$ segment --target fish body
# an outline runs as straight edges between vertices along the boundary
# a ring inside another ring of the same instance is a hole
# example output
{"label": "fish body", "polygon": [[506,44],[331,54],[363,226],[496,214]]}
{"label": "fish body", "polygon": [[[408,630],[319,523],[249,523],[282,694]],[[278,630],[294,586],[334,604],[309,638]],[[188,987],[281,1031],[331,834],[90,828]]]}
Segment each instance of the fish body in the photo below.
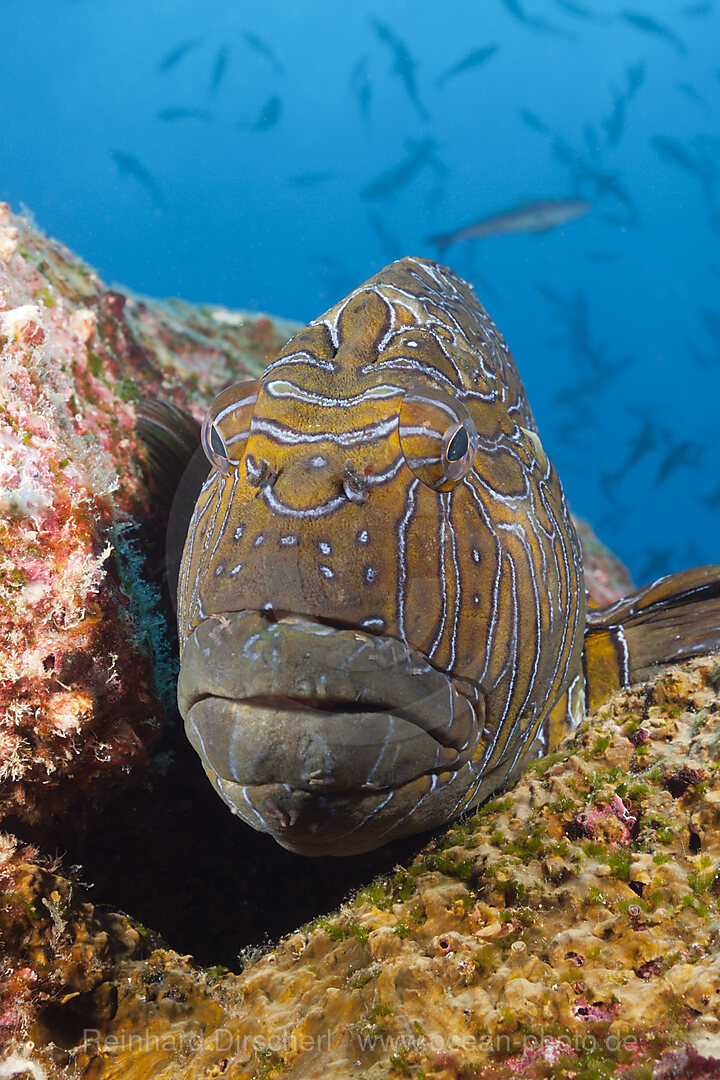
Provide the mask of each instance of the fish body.
{"label": "fish body", "polygon": [[429,115],[419,96],[416,78],[416,64],[405,44],[394,34],[388,26],[371,17],[371,22],[379,39],[389,48],[394,57],[393,70],[402,83],[408,97],[423,120],[429,120]]}
{"label": "fish body", "polygon": [[707,100],[691,83],[684,81],[680,81],[676,83],[676,88],[688,98],[698,104],[704,107],[707,107]]}
{"label": "fish body", "polygon": [[617,143],[625,127],[627,106],[643,84],[645,72],[644,64],[638,64],[629,69],[626,75],[626,87],[615,99],[610,115],[601,125],[605,133],[607,145],[611,146]]}
{"label": "fish body", "polygon": [[451,79],[460,74],[478,67],[482,65],[496,53],[498,48],[495,44],[473,50],[460,61],[448,69],[437,79],[436,84],[439,87],[443,86]]}
{"label": "fish body", "polygon": [[501,0],[508,12],[514,16],[517,20],[539,31],[557,34],[559,31],[555,26],[545,21],[534,16],[530,16],[523,8],[518,0]]}
{"label": "fish body", "polygon": [[579,683],[585,598],[580,549],[557,475],[544,454],[520,379],[506,345],[469,286],[449,270],[419,258],[394,263],[291,339],[257,384],[231,388],[214,401],[204,440],[216,464],[198,500],[189,529],[178,583],[178,615],[182,657],[178,697],[188,733],[219,793],[246,821],[298,852],[359,853],[406,833],[439,825],[482,798],[517,766],[536,739],[547,743],[550,711]]}
{"label": "fish body", "polygon": [[452,243],[504,234],[529,232],[540,233],[562,225],[584,215],[592,209],[592,203],[578,199],[560,199],[528,202],[506,211],[486,217],[452,232],[428,238],[428,242],[434,244],[442,251]]}
{"label": "fish body", "polygon": [[720,347],[720,315],[716,312],[703,306],[700,310],[701,319],[707,331],[714,339],[717,346]]}
{"label": "fish body", "polygon": [[624,227],[636,226],[638,222],[638,214],[632,198],[620,183],[616,174],[597,168],[588,157],[584,158],[560,137],[555,137],[552,143],[552,153],[556,158],[570,169],[573,179],[574,189],[578,192],[584,192],[590,188],[594,197],[601,199],[610,199],[620,204],[625,212],[624,217],[619,218],[603,212],[604,219]]}
{"label": "fish body", "polygon": [[600,17],[586,7],[573,2],[573,0],[555,0],[555,2],[565,10],[579,17],[592,20],[598,20]]}
{"label": "fish body", "polygon": [[299,188],[309,188],[318,186],[324,183],[333,177],[333,173],[329,171],[309,171],[290,176],[290,183]]}
{"label": "fish body", "polygon": [[720,227],[720,207],[718,207],[717,184],[720,173],[713,151],[716,147],[714,142],[699,138],[693,139],[693,148],[689,149],[677,140],[668,137],[656,136],[651,141],[654,147],[665,160],[681,168],[689,174],[695,176],[699,182],[711,223],[716,228]]}
{"label": "fish body", "polygon": [[657,136],[652,138],[652,143],[660,154],[668,161],[682,168],[693,175],[701,175],[701,169],[697,158],[677,140],[661,136]]}
{"label": "fish body", "polygon": [[418,142],[410,142],[408,156],[396,166],[389,168],[364,188],[361,193],[363,198],[371,201],[380,200],[390,201],[401,190],[408,185],[423,166],[432,162],[436,144],[434,139],[429,136]]}
{"label": "fish body", "polygon": [[236,127],[257,132],[269,130],[277,124],[281,116],[282,108],[282,103],[280,98],[276,95],[271,95],[265,102],[262,107],[255,120],[251,121],[244,120],[237,123]]}
{"label": "fish body", "polygon": [[271,64],[278,74],[282,74],[284,67],[274,50],[266,41],[250,31],[243,31],[243,37],[247,45]]}
{"label": "fish body", "polygon": [[434,261],[407,257],[388,266],[292,338],[257,382],[226,387],[212,403],[201,432],[209,470],[190,519],[178,579],[178,622],[181,656],[177,696],[187,733],[218,793],[243,820],[299,853],[347,855],[369,850],[397,837],[439,826],[471,808],[514,775],[529,758],[552,748],[588,702],[593,706],[663,662],[720,644],[720,566],[668,577],[608,608],[587,611],[581,547],[556,472],[544,452],[526,395],[507,345],[467,283]]}
{"label": "fish body", "polygon": [[120,151],[110,151],[121,176],[130,176],[143,186],[157,207],[163,202],[162,191],[153,176],[142,164],[136,156]]}
{"label": "fish body", "polygon": [[350,81],[351,88],[356,96],[361,114],[365,121],[369,123],[372,98],[372,85],[369,72],[367,58],[363,56],[353,68]]}
{"label": "fish body", "polygon": [[176,106],[178,107],[169,107],[158,112],[158,119],[166,123],[173,123],[178,121],[191,119],[203,121],[208,121],[212,119],[212,115],[209,111],[187,107]]}
{"label": "fish body", "polygon": [[551,130],[536,114],[529,110],[522,108],[519,113],[523,121],[530,129],[535,131],[540,134],[548,135],[552,134]]}
{"label": "fish body", "polygon": [[158,66],[158,70],[163,73],[169,71],[174,67],[191,51],[195,49],[202,43],[201,39],[192,39],[180,44],[170,51],[163,57]]}
{"label": "fish body", "polygon": [[210,80],[208,92],[212,95],[217,93],[225,77],[227,67],[229,51],[227,47],[222,47],[217,53]]}
{"label": "fish body", "polygon": [[684,44],[672,30],[654,18],[643,13],[623,11],[622,16],[627,22],[644,32],[661,38],[672,44],[682,55],[688,52]]}

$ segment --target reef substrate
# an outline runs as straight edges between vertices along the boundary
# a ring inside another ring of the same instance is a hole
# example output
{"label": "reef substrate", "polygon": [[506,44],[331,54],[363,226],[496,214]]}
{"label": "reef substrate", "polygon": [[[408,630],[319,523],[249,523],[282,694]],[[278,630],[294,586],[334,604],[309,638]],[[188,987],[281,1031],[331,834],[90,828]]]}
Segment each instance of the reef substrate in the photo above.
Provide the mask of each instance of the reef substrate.
{"label": "reef substrate", "polygon": [[[202,967],[110,904],[92,903],[78,867],[64,870],[41,839],[95,820],[101,803],[132,804],[131,782],[151,766],[163,717],[173,712],[172,614],[162,591],[163,533],[168,503],[153,486],[147,453],[137,434],[138,402],[161,396],[199,417],[215,392],[230,381],[256,375],[296,328],[290,322],[208,306],[143,300],[107,287],[70,252],[0,205],[0,814],[18,835],[0,837],[0,1044],[0,1076],[54,1080],[254,1078],[501,1080],[512,1077],[720,1078],[720,664],[716,656],[665,669],[651,683],[617,695],[551,756],[534,764],[516,786],[356,893],[348,902],[266,947],[245,952],[243,971]],[[581,526],[591,596],[600,604],[617,598],[631,586],[625,569]],[[207,836],[202,916],[209,924],[233,919],[238,896],[212,888],[214,867],[238,854],[217,848]],[[172,805],[167,816],[168,846],[183,847]],[[155,867],[139,865],[128,851],[127,873],[152,877]],[[294,882],[272,883],[292,911]]]}
{"label": "reef substrate", "polygon": [[160,395],[201,417],[208,398],[226,383],[259,372],[292,332],[294,324],[208,306],[146,301],[107,287],[79,259],[0,203],[0,818],[43,825],[60,813],[84,812],[146,766],[166,711],[174,709],[175,664],[161,603],[160,578],[151,563],[162,563],[165,506],[152,484],[146,448],[136,435],[137,403]]}
{"label": "reef substrate", "polygon": [[514,788],[445,832],[408,864],[373,882],[341,907],[288,935],[240,973],[196,967],[190,958],[159,947],[124,916],[103,916],[79,901],[48,871],[34,876],[9,853],[9,873],[20,874],[12,903],[24,910],[24,935],[11,938],[19,950],[16,979],[22,982],[23,942],[41,942],[47,972],[59,971],[81,941],[88,950],[85,972],[37,1014],[29,1032],[36,1047],[30,1060],[52,1077],[196,1080],[203,1078],[339,1078],[423,1077],[427,1080],[509,1080],[513,1077],[711,1078],[720,1075],[720,661],[703,657],[663,671],[652,683],[619,694],[554,753],[533,765]]}

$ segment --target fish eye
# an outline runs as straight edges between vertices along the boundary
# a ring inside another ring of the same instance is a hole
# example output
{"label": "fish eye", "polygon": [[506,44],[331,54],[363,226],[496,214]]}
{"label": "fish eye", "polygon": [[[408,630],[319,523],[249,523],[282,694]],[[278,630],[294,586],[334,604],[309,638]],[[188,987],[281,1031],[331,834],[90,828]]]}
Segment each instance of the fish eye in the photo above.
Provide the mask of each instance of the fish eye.
{"label": "fish eye", "polygon": [[201,441],[204,452],[209,461],[223,476],[228,476],[232,470],[242,459],[250,432],[253,412],[259,391],[260,383],[248,381],[234,384],[224,389],[213,401],[203,423],[201,433]]}
{"label": "fish eye", "polygon": [[477,430],[464,404],[444,391],[433,388],[418,387],[405,392],[400,408],[399,419],[399,436],[406,462],[423,484],[439,492],[450,490],[464,479],[472,468],[477,450]]}
{"label": "fish eye", "polygon": [[468,420],[456,423],[447,430],[443,438],[445,475],[448,481],[458,482],[466,476],[472,465],[474,459],[477,441],[477,437],[472,420]]}
{"label": "fish eye", "polygon": [[230,461],[225,443],[212,417],[209,413],[204,419],[201,430],[201,442],[203,450],[210,463],[224,475],[230,475]]}
{"label": "fish eye", "polygon": [[460,425],[451,436],[445,451],[447,461],[454,464],[463,458],[469,449],[469,437],[467,429],[464,425]]}

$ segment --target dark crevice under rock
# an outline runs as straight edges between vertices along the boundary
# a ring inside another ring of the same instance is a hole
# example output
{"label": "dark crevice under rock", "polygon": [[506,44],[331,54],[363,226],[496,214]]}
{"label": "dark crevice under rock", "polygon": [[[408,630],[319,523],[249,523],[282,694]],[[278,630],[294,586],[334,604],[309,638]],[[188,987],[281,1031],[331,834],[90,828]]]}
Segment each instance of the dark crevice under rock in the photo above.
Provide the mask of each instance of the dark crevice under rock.
{"label": "dark crevice under rock", "polygon": [[144,785],[125,792],[107,806],[89,817],[82,831],[73,832],[69,821],[51,832],[17,824],[14,829],[21,840],[41,843],[43,850],[58,851],[66,868],[80,865],[79,880],[92,884],[88,897],[94,904],[122,911],[157,933],[179,953],[191,953],[202,966],[223,964],[237,971],[242,965],[239,955],[246,948],[273,941],[301,924],[338,906],[345,896],[401,862],[407,862],[427,841],[427,834],[398,841],[375,852],[347,858],[310,858],[285,851],[270,837],[259,834],[234,817],[213,791],[177,717],[174,725],[168,727],[161,749],[173,754],[166,773],[154,772]]}

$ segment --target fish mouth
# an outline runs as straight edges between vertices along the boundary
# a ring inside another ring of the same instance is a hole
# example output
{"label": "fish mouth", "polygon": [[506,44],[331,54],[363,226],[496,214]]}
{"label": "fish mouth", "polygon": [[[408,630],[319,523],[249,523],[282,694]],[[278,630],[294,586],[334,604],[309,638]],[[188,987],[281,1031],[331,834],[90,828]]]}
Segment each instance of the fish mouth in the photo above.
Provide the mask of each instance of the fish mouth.
{"label": "fish mouth", "polygon": [[485,703],[475,684],[435,669],[423,655],[399,640],[290,613],[281,614],[246,610],[208,617],[195,628],[183,651],[177,696],[187,734],[215,788],[231,809],[255,828],[272,834],[283,847],[307,854],[354,854],[369,850],[390,839],[444,822],[461,802],[471,782],[471,765],[481,746]]}

